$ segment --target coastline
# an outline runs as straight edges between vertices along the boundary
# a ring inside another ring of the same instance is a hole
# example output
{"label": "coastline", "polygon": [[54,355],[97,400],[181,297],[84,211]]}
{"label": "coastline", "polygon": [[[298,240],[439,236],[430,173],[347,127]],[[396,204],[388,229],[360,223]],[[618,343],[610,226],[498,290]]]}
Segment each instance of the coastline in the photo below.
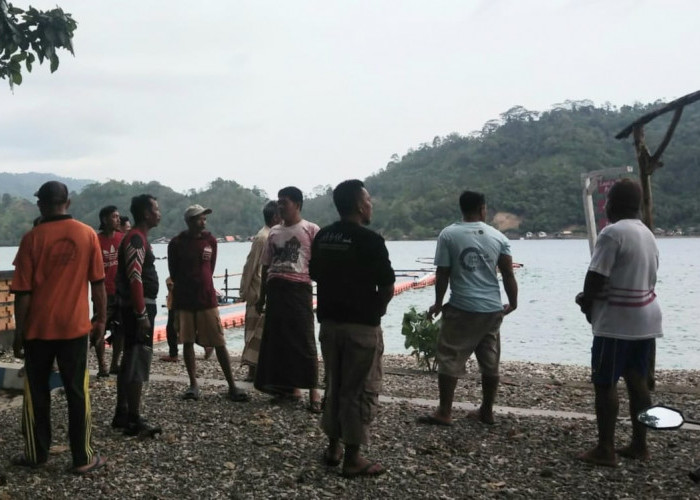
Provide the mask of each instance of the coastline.
{"label": "coastline", "polygon": [[[12,497],[72,498],[81,497],[123,498],[126,491],[135,498],[406,498],[414,498],[649,497],[696,498],[699,488],[686,477],[687,471],[697,466],[695,456],[700,450],[700,432],[684,430],[676,432],[648,432],[652,458],[651,462],[624,461],[615,469],[593,467],[574,460],[574,455],[590,446],[596,438],[594,420],[514,415],[508,407],[571,411],[593,415],[593,394],[586,366],[507,362],[502,363],[502,381],[497,400],[496,424],[489,427],[467,419],[465,410],[456,410],[453,428],[435,428],[414,422],[437,397],[437,375],[420,370],[409,356],[386,356],[383,395],[406,399],[381,403],[367,455],[380,461],[390,471],[380,478],[349,481],[340,477],[337,470],[322,465],[320,459],[325,442],[316,417],[299,405],[271,405],[269,396],[253,391],[251,403],[235,404],[221,396],[226,384],[215,360],[202,360],[202,349],[197,349],[198,372],[204,395],[198,403],[178,398],[187,385],[183,363],[164,363],[158,359],[165,351],[154,352],[153,377],[145,393],[144,414],[164,427],[164,434],[153,440],[126,438],[109,427],[115,399],[115,377],[91,381],[94,448],[109,458],[108,467],[92,475],[77,479],[65,472],[70,460],[65,434],[67,427],[66,404],[59,388],[53,395],[54,445],[48,466],[35,471],[2,465],[5,482],[0,491]],[[688,416],[700,415],[697,371],[660,370],[654,401],[681,408]],[[0,411],[0,439],[3,443],[3,464],[22,449],[19,407]],[[455,401],[477,404],[480,397],[479,378],[474,361],[469,363],[467,375],[458,385]],[[620,383],[619,445],[629,436],[624,384]],[[236,380],[241,380],[246,370],[233,360]]]}

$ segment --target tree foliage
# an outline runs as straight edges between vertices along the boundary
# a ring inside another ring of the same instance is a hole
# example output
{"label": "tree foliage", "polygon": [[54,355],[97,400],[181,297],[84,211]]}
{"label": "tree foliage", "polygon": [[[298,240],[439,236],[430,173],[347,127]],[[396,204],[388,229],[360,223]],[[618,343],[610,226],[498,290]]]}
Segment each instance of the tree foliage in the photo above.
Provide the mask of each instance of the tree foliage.
{"label": "tree foliage", "polygon": [[24,10],[13,5],[5,0],[0,0],[0,79],[7,79],[11,88],[22,83],[23,64],[27,72],[31,72],[34,63],[38,60],[39,65],[48,60],[52,74],[58,69],[59,63],[57,49],[66,49],[73,55],[72,37],[77,25],[70,14],[66,13],[59,7],[46,11],[40,11],[32,7]]}

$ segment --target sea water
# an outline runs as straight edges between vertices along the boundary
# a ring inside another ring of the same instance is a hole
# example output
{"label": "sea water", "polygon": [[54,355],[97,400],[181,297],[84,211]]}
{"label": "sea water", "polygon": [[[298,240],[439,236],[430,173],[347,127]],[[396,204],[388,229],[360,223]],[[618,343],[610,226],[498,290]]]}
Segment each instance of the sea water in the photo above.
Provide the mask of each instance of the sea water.
{"label": "sea water", "polygon": [[[502,359],[534,362],[588,365],[592,338],[590,327],[574,302],[575,295],[581,291],[590,257],[587,240],[543,240],[511,240],[513,260],[524,265],[515,271],[519,287],[519,308],[505,319],[501,329]],[[658,242],[660,253],[657,292],[663,311],[664,338],[657,341],[657,367],[665,368],[700,369],[700,337],[696,331],[697,320],[695,316],[700,306],[700,266],[696,261],[700,253],[700,238],[660,238]],[[425,311],[434,301],[434,287],[408,291],[394,297],[382,322],[385,341],[385,352],[391,354],[406,354],[401,328],[402,317],[411,305]],[[409,271],[429,269],[435,249],[435,241],[389,241],[387,245],[392,263],[398,274],[405,274]],[[241,272],[250,247],[250,243],[226,243],[219,245],[216,275],[221,276],[228,270],[229,295],[236,296]],[[157,269],[162,283],[159,299],[159,314],[166,314],[164,281],[167,275],[167,245],[154,245]],[[17,247],[0,247],[0,270],[10,270]],[[227,342],[231,350],[241,350],[243,346],[243,330],[239,328],[227,331]],[[221,291],[224,287],[223,278],[217,278],[214,283]]]}

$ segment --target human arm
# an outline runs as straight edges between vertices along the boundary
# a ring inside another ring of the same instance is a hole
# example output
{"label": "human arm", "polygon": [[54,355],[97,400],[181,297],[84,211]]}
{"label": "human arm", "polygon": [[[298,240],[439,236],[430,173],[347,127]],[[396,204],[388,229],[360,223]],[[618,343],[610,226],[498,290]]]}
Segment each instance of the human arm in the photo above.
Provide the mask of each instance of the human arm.
{"label": "human arm", "polygon": [[584,291],[577,295],[575,301],[579,306],[581,310],[586,316],[587,321],[591,324],[591,318],[592,306],[595,299],[603,294],[607,278],[607,277],[594,271],[588,271],[585,278],[584,285]]}
{"label": "human arm", "polygon": [[389,285],[379,286],[377,290],[377,297],[379,302],[380,310],[380,315],[383,316],[386,314],[388,304],[394,296],[394,285],[393,283]]}
{"label": "human arm", "polygon": [[102,280],[95,282],[91,282],[91,292],[93,304],[93,311],[94,315],[92,323],[91,333],[90,337],[91,341],[94,345],[100,345],[104,340],[106,321],[107,298],[104,280]]}
{"label": "human arm", "polygon": [[517,309],[518,303],[518,286],[513,269],[512,256],[507,254],[500,254],[498,260],[497,265],[502,277],[505,292],[509,302],[503,306],[503,312],[507,315]]}
{"label": "human arm", "polygon": [[[142,279],[142,271],[146,253],[146,244],[141,235],[132,231],[129,241],[127,241],[124,248],[125,254],[125,258],[126,272],[129,282],[130,295],[132,307],[137,320],[137,330],[136,335],[138,339],[142,341],[150,335],[150,321],[147,314]],[[169,260],[169,266],[172,264]]]}
{"label": "human arm", "polygon": [[22,358],[24,354],[23,351],[23,345],[26,331],[26,327],[32,298],[31,292],[15,292],[14,310],[15,318],[15,332],[13,344],[13,353],[15,358]]}
{"label": "human arm", "polygon": [[264,244],[260,237],[256,237],[253,241],[244,266],[241,277],[239,295],[244,300],[253,303],[257,302],[259,296],[258,291],[254,289],[253,284],[255,275],[261,272],[260,265]]}
{"label": "human arm", "polygon": [[431,319],[442,312],[443,302],[446,291],[449,284],[450,271],[450,267],[438,266],[436,270],[435,295],[435,303],[428,309],[428,318]]}
{"label": "human arm", "polygon": [[266,299],[267,278],[268,270],[269,266],[263,265],[261,272],[261,279],[260,294],[257,301],[255,305],[256,310],[258,314],[262,314],[264,310]]}

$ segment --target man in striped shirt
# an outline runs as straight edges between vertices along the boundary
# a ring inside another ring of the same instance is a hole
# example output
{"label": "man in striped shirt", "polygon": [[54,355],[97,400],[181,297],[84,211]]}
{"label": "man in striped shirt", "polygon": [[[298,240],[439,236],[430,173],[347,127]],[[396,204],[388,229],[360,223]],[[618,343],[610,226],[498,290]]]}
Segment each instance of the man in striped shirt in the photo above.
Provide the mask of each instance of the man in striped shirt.
{"label": "man in striped shirt", "polygon": [[[637,414],[651,404],[647,380],[650,356],[655,339],[662,336],[662,313],[655,291],[659,254],[654,235],[639,219],[642,192],[639,184],[629,179],[624,179],[615,183],[608,193],[606,213],[611,224],[605,227],[599,235],[585,280],[584,291],[575,298],[591,324],[594,337],[592,352],[592,379],[595,389],[595,403],[598,426],[598,444],[578,457],[582,460],[595,465],[616,466],[618,462],[616,453],[626,458],[648,460],[650,456],[646,442],[646,428],[636,418]],[[632,425],[632,439],[629,445],[616,450],[614,446],[615,425],[618,412],[617,382],[621,376],[625,378],[629,396]]]}

